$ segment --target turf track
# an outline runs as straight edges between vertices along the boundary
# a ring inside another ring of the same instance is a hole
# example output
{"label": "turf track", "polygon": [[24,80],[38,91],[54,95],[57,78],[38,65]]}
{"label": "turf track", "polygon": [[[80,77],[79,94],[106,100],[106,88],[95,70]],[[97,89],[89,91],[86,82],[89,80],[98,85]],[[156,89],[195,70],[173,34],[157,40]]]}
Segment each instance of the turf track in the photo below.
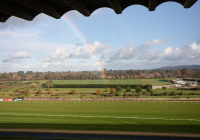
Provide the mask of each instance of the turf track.
{"label": "turf track", "polygon": [[166,102],[149,102],[104,102],[70,102],[23,102],[0,102],[0,128],[6,129],[40,129],[63,130],[77,130],[100,131],[111,131],[134,132],[142,132],[177,133],[183,133],[200,134],[200,104],[196,102]]}

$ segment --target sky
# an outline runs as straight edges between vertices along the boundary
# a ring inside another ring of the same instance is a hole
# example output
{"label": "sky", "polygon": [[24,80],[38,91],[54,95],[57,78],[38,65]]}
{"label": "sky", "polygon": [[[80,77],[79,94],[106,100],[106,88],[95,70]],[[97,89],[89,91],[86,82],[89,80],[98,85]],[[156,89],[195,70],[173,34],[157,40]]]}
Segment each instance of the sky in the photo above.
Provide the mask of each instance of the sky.
{"label": "sky", "polygon": [[139,5],[128,6],[121,14],[117,15],[112,9],[106,8],[100,8],[93,12],[90,17],[86,17],[75,11],[68,12],[60,19],[55,19],[43,14],[38,15],[32,22],[14,17],[9,18],[5,23],[0,23],[0,72],[35,71],[41,72],[52,71],[85,71],[100,70],[104,68],[116,70],[126,70],[131,69],[135,70],[142,69],[150,69],[159,68],[165,66],[188,65],[200,65],[200,59],[200,1],[197,1],[193,7],[186,9],[181,5],[175,2],[166,2],[158,6],[155,11],[150,12],[146,7]]}

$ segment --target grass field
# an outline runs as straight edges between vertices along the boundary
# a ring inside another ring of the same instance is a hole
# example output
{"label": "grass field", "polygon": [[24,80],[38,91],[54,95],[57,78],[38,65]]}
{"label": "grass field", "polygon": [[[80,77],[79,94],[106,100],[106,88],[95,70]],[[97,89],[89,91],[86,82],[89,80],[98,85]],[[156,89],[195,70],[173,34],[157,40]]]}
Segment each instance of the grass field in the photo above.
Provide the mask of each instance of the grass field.
{"label": "grass field", "polygon": [[0,128],[29,128],[40,129],[73,130],[93,130],[124,131],[147,132],[155,132],[178,133],[193,133],[200,134],[200,103],[194,102],[193,103],[189,102],[183,103],[185,102],[167,102],[169,103],[163,102],[113,102],[93,102],[41,102],[0,102]]}
{"label": "grass field", "polygon": [[155,86],[156,85],[160,85],[171,84],[167,82],[162,82],[158,80],[160,79],[102,79],[104,80],[100,79],[102,80],[53,80],[53,84],[142,84],[144,85],[151,84]]}

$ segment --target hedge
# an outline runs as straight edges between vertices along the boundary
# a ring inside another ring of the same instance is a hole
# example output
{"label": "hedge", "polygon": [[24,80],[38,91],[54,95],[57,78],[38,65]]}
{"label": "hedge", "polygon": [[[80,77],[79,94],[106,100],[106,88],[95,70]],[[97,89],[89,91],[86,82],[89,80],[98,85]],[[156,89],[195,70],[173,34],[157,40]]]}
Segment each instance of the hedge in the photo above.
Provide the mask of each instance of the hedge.
{"label": "hedge", "polygon": [[141,87],[142,89],[146,89],[148,87],[152,88],[152,85],[131,85],[117,84],[103,84],[105,85],[101,84],[53,84],[54,88],[117,88],[115,87],[119,86],[124,89],[129,86],[129,88],[135,89],[136,87],[137,86]]}

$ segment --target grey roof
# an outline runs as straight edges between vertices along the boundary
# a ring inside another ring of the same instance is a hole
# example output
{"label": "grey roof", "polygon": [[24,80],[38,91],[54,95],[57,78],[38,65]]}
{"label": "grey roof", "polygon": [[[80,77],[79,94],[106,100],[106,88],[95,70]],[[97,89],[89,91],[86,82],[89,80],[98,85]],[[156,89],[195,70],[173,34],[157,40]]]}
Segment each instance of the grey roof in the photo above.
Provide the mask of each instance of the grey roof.
{"label": "grey roof", "polygon": [[12,16],[18,17],[27,20],[32,21],[38,14],[43,13],[57,19],[61,18],[63,14],[67,12],[72,10],[76,10],[85,16],[90,16],[93,12],[99,8],[106,7],[110,8],[114,10],[116,14],[121,14],[123,10],[132,5],[142,5],[148,8],[150,12],[151,11],[155,11],[156,7],[165,2],[169,1],[173,1],[183,5],[184,8],[189,8],[198,0],[0,0],[0,22],[6,22],[6,20]]}

